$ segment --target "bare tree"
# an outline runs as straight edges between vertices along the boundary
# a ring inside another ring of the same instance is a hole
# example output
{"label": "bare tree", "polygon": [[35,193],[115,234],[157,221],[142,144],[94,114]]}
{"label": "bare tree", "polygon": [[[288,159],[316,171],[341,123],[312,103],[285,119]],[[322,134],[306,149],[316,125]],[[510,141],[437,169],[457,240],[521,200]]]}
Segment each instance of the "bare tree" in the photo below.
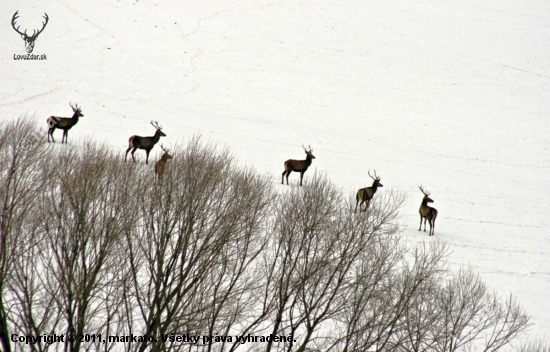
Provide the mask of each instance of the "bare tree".
{"label": "bare tree", "polygon": [[523,342],[519,347],[515,349],[515,351],[522,352],[550,352],[550,345],[543,340],[541,339],[537,339],[535,340],[531,340]]}
{"label": "bare tree", "polygon": [[279,197],[272,248],[274,254],[269,256],[268,266],[265,270],[270,278],[269,289],[272,293],[274,309],[270,317],[270,334],[275,335],[291,335],[292,339],[284,344],[275,345],[270,341],[264,350],[304,351],[309,348],[324,349],[328,345],[327,341],[339,340],[329,332],[333,321],[349,308],[349,298],[356,284],[352,276],[382,239],[395,234],[398,228],[395,222],[398,210],[404,198],[396,193],[390,204],[384,204],[373,209],[372,213],[364,217],[357,217],[354,213],[351,201],[344,201],[340,192],[324,178],[315,175],[308,188],[300,191],[294,190]]}
{"label": "bare tree", "polygon": [[[104,331],[111,318],[116,315],[116,300],[120,308],[122,302],[116,280],[122,267],[120,248],[123,244],[124,233],[136,223],[135,183],[127,183],[125,177],[131,168],[120,163],[106,146],[86,144],[78,149],[60,151],[58,160],[63,160],[54,164],[55,172],[49,179],[38,202],[40,206],[38,214],[39,222],[38,228],[42,233],[44,247],[34,259],[33,269],[40,272],[39,279],[44,290],[43,299],[53,306],[51,311],[61,313],[58,321],[52,322],[50,326],[43,326],[42,330],[79,336],[90,331]],[[69,351],[94,350],[100,345],[98,341],[82,344],[81,338],[72,341],[64,340]],[[48,311],[35,311],[34,318],[44,319]]]}
{"label": "bare tree", "polygon": [[[354,290],[350,299],[351,305],[341,316],[341,328],[345,329],[342,340],[342,344],[336,346],[337,350],[352,351],[360,350],[365,351],[373,349],[379,351],[401,350],[408,344],[418,344],[417,340],[427,334],[420,328],[428,326],[432,320],[432,316],[418,316],[430,312],[425,309],[424,295],[432,290],[445,271],[441,266],[441,259],[446,255],[446,246],[442,243],[435,242],[428,246],[424,245],[416,247],[408,253],[400,250],[381,251],[384,260],[387,256],[390,260],[382,265],[372,261],[365,263],[366,267],[356,273],[360,274],[355,281],[357,286]],[[376,264],[371,268],[370,263]]]}
{"label": "bare tree", "polygon": [[[178,332],[184,332],[196,335],[231,335],[233,325],[246,326],[246,305],[253,297],[248,292],[250,286],[258,286],[254,281],[259,276],[252,272],[252,265],[261,251],[265,249],[266,241],[263,226],[272,197],[269,183],[252,172],[238,169],[227,151],[219,151],[213,146],[203,146],[199,139],[194,139],[183,149],[177,150],[178,157],[175,161],[171,173],[165,175],[162,187],[147,187],[139,196],[142,223],[139,229],[127,238],[133,275],[131,298],[136,308],[131,313],[130,320],[137,321],[141,333],[165,337]],[[161,340],[157,344],[143,343],[131,348],[140,351],[159,351],[168,348],[172,350],[184,349],[189,345]],[[213,343],[207,343],[203,350],[212,350]]]}
{"label": "bare tree", "polygon": [[494,351],[498,350],[506,345],[528,327],[528,317],[511,296],[503,301],[494,293],[489,291],[478,275],[474,274],[470,269],[466,270],[462,269],[454,277],[441,287],[437,295],[439,321],[432,328],[437,331],[436,340],[437,346],[436,350],[453,351],[458,351],[470,346],[479,339],[483,338],[484,351]]}
{"label": "bare tree", "polygon": [[45,156],[44,141],[39,138],[40,134],[31,119],[26,117],[21,118],[0,124],[0,341],[3,351],[8,352],[12,351],[8,325],[11,317],[15,312],[10,309],[10,302],[11,296],[7,293],[8,287],[12,285],[13,273],[16,268],[15,261],[18,257],[25,255],[25,251],[33,249],[34,243],[25,241],[29,222],[33,218],[36,204],[34,200],[45,182],[40,176],[39,163]]}

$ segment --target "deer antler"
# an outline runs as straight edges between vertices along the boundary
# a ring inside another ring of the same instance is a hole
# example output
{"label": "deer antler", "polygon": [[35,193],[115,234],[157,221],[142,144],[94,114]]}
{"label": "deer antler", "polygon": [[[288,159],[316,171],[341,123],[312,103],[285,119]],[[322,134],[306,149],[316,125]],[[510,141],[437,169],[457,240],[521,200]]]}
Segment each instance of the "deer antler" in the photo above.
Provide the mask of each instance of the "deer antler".
{"label": "deer antler", "polygon": [[165,153],[168,153],[170,151],[168,150],[161,144],[160,147]]}
{"label": "deer antler", "polygon": [[45,18],[45,22],[41,22],[43,23],[43,25],[42,29],[38,30],[38,32],[37,33],[35,29],[33,32],[33,36],[32,34],[31,38],[34,38],[38,36],[45,28],[49,20],[49,18],[47,14],[45,13],[46,14],[42,17]]}
{"label": "deer antler", "polygon": [[19,17],[18,15],[18,11],[16,11],[12,18],[12,26],[15,31],[21,35],[27,36],[25,30],[25,33],[20,32],[19,30],[20,26],[16,27],[18,28],[15,27],[17,18]]}
{"label": "deer antler", "polygon": [[429,196],[430,194],[431,193],[423,189],[423,187],[421,185],[417,187],[419,187],[419,188],[425,196]]}
{"label": "deer antler", "polygon": [[376,171],[374,169],[374,177],[370,174],[370,170],[369,168],[368,175],[374,180],[378,180],[378,181],[380,180],[380,176],[378,175],[376,175]]}
{"label": "deer antler", "polygon": [[312,150],[310,145],[308,145],[309,149],[309,152],[303,144],[302,145],[302,146],[305,152],[308,153],[312,153]]}
{"label": "deer antler", "polygon": [[16,32],[23,36],[27,38],[32,39],[36,38],[45,28],[49,20],[49,16],[45,13],[46,14],[42,17],[45,19],[45,22],[42,22],[43,26],[40,30],[34,30],[32,35],[30,36],[27,35],[26,29],[24,33],[23,33],[19,31],[20,26],[16,27],[15,28],[16,22],[16,21],[19,17],[18,15],[18,11],[16,11],[12,18],[12,26]]}
{"label": "deer antler", "polygon": [[159,126],[158,121],[151,121],[151,123],[153,126],[154,127],[158,130],[161,130],[162,128],[163,127]]}
{"label": "deer antler", "polygon": [[72,108],[73,112],[80,111],[81,109],[76,102],[74,107],[72,104],[72,102],[70,102],[70,107]]}

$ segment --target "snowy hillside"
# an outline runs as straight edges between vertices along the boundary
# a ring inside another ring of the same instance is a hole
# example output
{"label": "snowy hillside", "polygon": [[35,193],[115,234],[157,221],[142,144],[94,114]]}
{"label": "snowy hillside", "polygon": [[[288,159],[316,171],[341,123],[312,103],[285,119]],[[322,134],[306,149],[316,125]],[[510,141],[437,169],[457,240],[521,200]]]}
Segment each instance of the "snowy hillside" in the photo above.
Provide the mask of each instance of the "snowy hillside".
{"label": "snowy hillside", "polygon": [[[49,115],[71,116],[70,101],[80,104],[85,115],[70,132],[68,148],[87,137],[109,142],[124,155],[129,135],[153,135],[150,120],[158,120],[167,136],[162,141],[166,146],[197,134],[231,148],[238,160],[274,177],[272,182],[279,183],[285,159],[305,157],[301,144],[310,145],[316,158],[304,178],[305,185],[316,169],[351,194],[372,183],[366,172],[374,169],[382,176],[383,192],[389,187],[408,193],[408,200],[402,212],[402,221],[408,225],[403,234],[411,243],[433,240],[418,230],[418,210],[422,197],[418,184],[429,190],[439,212],[434,236],[448,240],[453,251],[448,262],[454,267],[471,266],[489,286],[504,295],[511,291],[532,318],[531,336],[550,339],[550,88],[550,3],[542,0],[385,1],[365,0],[209,1],[205,2],[132,0],[62,1],[2,0],[0,30],[0,119],[8,121],[28,112],[45,127]],[[20,28],[39,29],[45,11],[50,19],[36,41],[33,54],[46,54],[47,61],[14,60],[14,55],[25,54],[24,42],[11,26],[11,18],[18,10]],[[300,176],[293,172],[289,179],[295,188]],[[157,158],[161,149],[154,149],[151,158]],[[61,131],[55,132],[55,139],[61,142]],[[143,151],[135,153],[144,162]]]}

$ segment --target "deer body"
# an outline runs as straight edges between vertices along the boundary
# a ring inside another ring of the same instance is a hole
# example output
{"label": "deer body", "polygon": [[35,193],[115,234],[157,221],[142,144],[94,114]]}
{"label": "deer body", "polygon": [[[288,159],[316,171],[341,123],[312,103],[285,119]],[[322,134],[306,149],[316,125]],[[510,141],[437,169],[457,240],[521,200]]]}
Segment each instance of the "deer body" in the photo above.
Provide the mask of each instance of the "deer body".
{"label": "deer body", "polygon": [[158,126],[158,123],[150,123],[157,129],[154,135],[149,137],[145,137],[134,135],[129,138],[129,148],[126,150],[125,159],[126,162],[128,151],[132,150],[131,154],[134,162],[135,162],[134,152],[138,149],[144,149],[146,152],[146,164],[148,164],[148,159],[150,151],[152,150],[155,144],[159,141],[161,136],[167,136],[161,131],[162,127]]}
{"label": "deer body", "polygon": [[428,206],[428,202],[429,203],[435,202],[429,197],[430,193],[429,193],[421,188],[423,187],[419,187],[422,192],[424,193],[424,197],[422,201],[421,205],[419,209],[420,218],[420,222],[419,231],[421,231],[422,224],[422,220],[424,220],[424,232],[426,232],[426,221],[428,221],[430,226],[429,236],[434,235],[435,227],[435,222],[438,212],[435,208]]}
{"label": "deer body", "polygon": [[68,131],[74,126],[78,123],[80,117],[84,116],[81,111],[81,110],[76,103],[74,107],[70,103],[71,108],[72,108],[74,113],[72,117],[64,117],[50,116],[47,121],[49,127],[48,134],[48,143],[50,140],[50,135],[53,142],[55,143],[53,136],[53,132],[58,128],[63,130],[62,143],[64,139],[66,144],[68,140]]}
{"label": "deer body", "polygon": [[289,184],[288,177],[292,171],[300,172],[300,186],[302,186],[303,175],[311,164],[313,159],[315,159],[315,156],[313,156],[311,147],[309,151],[304,148],[306,155],[306,160],[298,160],[290,159],[284,162],[284,166],[285,170],[282,174],[282,184],[284,184],[284,178],[286,174],[287,185]]}
{"label": "deer body", "polygon": [[164,152],[160,160],[158,160],[155,164],[155,172],[158,176],[158,179],[161,180],[165,170],[168,160],[173,158],[172,156],[168,154],[168,152],[165,148],[161,146]]}
{"label": "deer body", "polygon": [[[371,200],[376,192],[378,187],[384,187],[380,182],[380,177],[376,175],[374,171],[375,177],[371,176],[369,171],[369,176],[373,179],[373,183],[371,187],[367,187],[365,188],[359,189],[356,195],[356,206],[355,211],[357,211],[357,207],[359,204],[359,210],[362,211],[366,211],[368,208]],[[364,210],[361,210],[362,205],[366,202],[366,206]],[[361,200],[360,205],[359,200]]]}

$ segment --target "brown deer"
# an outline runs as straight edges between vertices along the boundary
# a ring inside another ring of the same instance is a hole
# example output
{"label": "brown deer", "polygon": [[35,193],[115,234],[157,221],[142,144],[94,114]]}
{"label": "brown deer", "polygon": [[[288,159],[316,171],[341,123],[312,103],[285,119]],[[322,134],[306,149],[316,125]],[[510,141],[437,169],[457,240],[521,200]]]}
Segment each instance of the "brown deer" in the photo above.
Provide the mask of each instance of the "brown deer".
{"label": "brown deer", "polygon": [[[384,186],[380,183],[381,177],[377,175],[374,169],[374,178],[370,173],[370,169],[367,174],[373,179],[373,183],[371,187],[362,188],[357,191],[356,198],[356,206],[355,211],[357,211],[358,203],[360,211],[366,211],[368,208],[371,200],[376,192],[378,187],[382,187]],[[362,205],[366,202],[366,206],[364,210],[361,210]],[[361,200],[360,205],[359,200]]]}
{"label": "brown deer", "polygon": [[68,131],[79,122],[79,117],[85,116],[82,113],[81,109],[76,103],[74,107],[71,102],[70,105],[73,111],[73,116],[69,118],[70,117],[64,117],[50,116],[47,121],[49,127],[48,134],[48,143],[51,135],[52,142],[56,143],[53,137],[53,133],[57,128],[63,130],[62,143],[63,143],[64,138],[66,143],[68,138]]}
{"label": "brown deer", "polygon": [[169,154],[167,149],[165,149],[162,145],[160,146],[164,153],[163,154],[160,160],[158,160],[155,164],[155,172],[158,176],[158,179],[161,180],[165,170],[167,163],[168,160],[174,158],[170,155]]}
{"label": "brown deer", "polygon": [[284,184],[284,178],[286,173],[287,186],[289,184],[288,177],[292,171],[300,172],[300,186],[302,186],[303,175],[311,164],[313,159],[316,157],[312,153],[311,147],[309,145],[309,151],[302,145],[306,154],[306,160],[298,160],[290,159],[284,162],[284,166],[285,170],[282,174],[282,184]]}
{"label": "brown deer", "polygon": [[16,21],[18,17],[18,11],[16,11],[12,18],[12,26],[15,31],[20,34],[24,41],[25,41],[25,45],[27,53],[32,53],[34,48],[35,42],[38,36],[45,28],[48,22],[49,18],[47,14],[44,15],[45,22],[42,22],[42,29],[38,30],[33,30],[33,34],[30,36],[27,35],[27,30],[24,32],[19,31],[20,26],[16,27]]}
{"label": "brown deer", "polygon": [[419,231],[421,231],[422,223],[423,218],[424,220],[424,232],[426,232],[426,220],[428,220],[430,227],[429,236],[434,235],[435,227],[435,222],[438,212],[435,208],[428,206],[428,203],[433,203],[434,201],[429,197],[430,193],[426,191],[420,185],[419,188],[424,195],[421,205],[419,209],[420,217],[420,224]]}
{"label": "brown deer", "polygon": [[158,122],[151,121],[151,123],[156,129],[154,136],[145,137],[134,135],[129,138],[129,148],[126,150],[125,159],[126,162],[128,151],[132,150],[131,154],[134,162],[135,162],[134,152],[138,149],[144,149],[146,152],[146,164],[148,164],[148,160],[149,154],[155,144],[159,142],[159,138],[167,135],[161,131],[162,127],[158,125]]}

